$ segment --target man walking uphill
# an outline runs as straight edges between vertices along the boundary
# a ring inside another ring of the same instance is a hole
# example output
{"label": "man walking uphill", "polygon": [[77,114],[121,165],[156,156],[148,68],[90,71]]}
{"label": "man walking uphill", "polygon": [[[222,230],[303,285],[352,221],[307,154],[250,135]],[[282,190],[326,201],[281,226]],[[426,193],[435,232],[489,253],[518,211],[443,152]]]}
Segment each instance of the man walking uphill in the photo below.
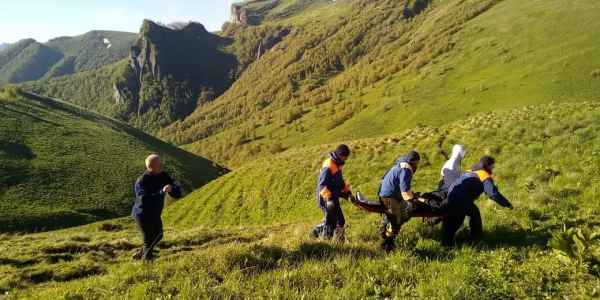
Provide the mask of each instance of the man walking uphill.
{"label": "man walking uphill", "polygon": [[395,164],[384,176],[381,181],[379,192],[380,201],[386,209],[386,216],[380,226],[380,233],[383,239],[381,245],[384,250],[389,251],[394,250],[394,241],[402,225],[410,219],[408,212],[412,210],[412,206],[408,204],[415,198],[411,186],[413,175],[416,171],[420,162],[420,156],[418,152],[411,150],[404,156],[400,157],[396,160]]}
{"label": "man walking uphill", "polygon": [[[342,167],[347,160],[350,154],[350,150],[348,146],[342,144],[337,147],[334,153],[328,153],[329,158],[324,161],[319,176],[317,187],[317,196],[316,194],[317,205],[325,212],[325,218],[322,235],[323,239],[330,239],[335,232],[340,242],[343,242],[345,238],[345,232],[344,228],[345,222],[344,216],[340,205],[339,198],[344,197],[349,199],[353,199],[352,193],[342,177]],[[318,233],[322,225],[320,224],[313,229],[313,233]]]}
{"label": "man walking uphill", "polygon": [[135,221],[138,228],[142,235],[143,243],[142,248],[135,252],[131,257],[135,260],[143,259],[150,262],[153,258],[153,247],[163,238],[163,227],[161,218],[161,214],[164,206],[164,199],[167,192],[172,198],[177,198],[181,197],[180,183],[172,179],[166,172],[162,172],[163,165],[161,158],[157,155],[151,155],[146,158],[146,162],[147,171],[139,177],[135,184],[135,191],[136,199],[131,214]]}
{"label": "man walking uphill", "polygon": [[473,167],[468,171],[463,172],[460,176],[450,187],[448,195],[448,205],[451,214],[443,219],[441,243],[445,246],[450,246],[454,244],[455,233],[461,226],[466,216],[469,220],[469,233],[472,238],[477,237],[483,230],[480,212],[474,202],[484,192],[488,197],[502,206],[512,210],[513,206],[498,190],[493,181],[492,174],[495,162],[494,158],[487,156],[483,156],[477,165]]}

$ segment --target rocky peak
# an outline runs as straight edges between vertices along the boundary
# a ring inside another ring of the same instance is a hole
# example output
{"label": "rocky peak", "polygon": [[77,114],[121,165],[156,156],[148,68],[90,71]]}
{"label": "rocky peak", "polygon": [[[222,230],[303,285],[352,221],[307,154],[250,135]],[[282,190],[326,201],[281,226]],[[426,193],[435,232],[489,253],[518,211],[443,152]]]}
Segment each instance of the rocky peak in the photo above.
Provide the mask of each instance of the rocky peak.
{"label": "rocky peak", "polygon": [[238,10],[238,9],[234,2],[231,7],[231,14],[229,22],[235,24],[245,23],[247,20],[247,14],[245,10],[244,9]]}

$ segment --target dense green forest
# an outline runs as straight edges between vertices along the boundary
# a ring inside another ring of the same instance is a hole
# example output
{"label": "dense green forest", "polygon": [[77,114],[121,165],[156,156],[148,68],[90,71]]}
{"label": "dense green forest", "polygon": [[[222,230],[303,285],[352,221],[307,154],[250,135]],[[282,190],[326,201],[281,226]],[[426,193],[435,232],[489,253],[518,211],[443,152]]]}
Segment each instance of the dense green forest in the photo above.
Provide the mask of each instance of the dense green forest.
{"label": "dense green forest", "polygon": [[[420,126],[439,125],[479,112],[528,104],[570,101],[575,94],[582,100],[596,100],[595,91],[600,85],[593,73],[597,69],[599,52],[592,42],[600,27],[586,11],[595,11],[597,4],[587,2],[565,7],[561,1],[549,1],[543,9],[532,4],[491,1],[457,1],[433,2],[426,6],[407,1],[400,5],[395,1],[352,1],[332,4],[310,12],[313,22],[294,19],[279,26],[291,26],[290,34],[249,67],[225,94],[211,103],[200,108],[184,121],[175,123],[158,133],[159,137],[231,167],[240,166],[249,160],[288,148],[340,140],[344,138],[363,138]],[[550,18],[546,11],[560,11],[562,18]],[[574,33],[587,37],[574,41],[569,39]],[[491,8],[496,12],[480,18],[481,13]],[[573,22],[578,16],[588,21],[577,25]],[[268,24],[245,28],[270,28]],[[233,28],[244,28],[244,24],[233,24]]]}
{"label": "dense green forest", "polygon": [[[199,23],[189,23],[179,30],[175,30],[161,26],[149,20],[145,20],[140,32],[140,36],[130,49],[131,54],[128,59],[106,67],[61,77],[45,79],[22,84],[26,89],[51,97],[60,98],[124,121],[149,133],[156,133],[160,129],[187,116],[204,103],[211,101],[226,90],[234,79],[237,62],[234,56],[220,48],[229,47],[233,41],[210,33]],[[63,64],[56,66],[57,72],[72,65],[72,61],[64,60]]]}
{"label": "dense green forest", "polygon": [[133,33],[109,31],[92,31],[82,35],[73,37],[59,37],[51,40],[44,44],[39,43],[32,39],[25,39],[11,45],[0,53],[0,83],[17,83],[72,74],[83,71],[95,69],[115,63],[125,58],[129,55],[131,47],[138,35]]}

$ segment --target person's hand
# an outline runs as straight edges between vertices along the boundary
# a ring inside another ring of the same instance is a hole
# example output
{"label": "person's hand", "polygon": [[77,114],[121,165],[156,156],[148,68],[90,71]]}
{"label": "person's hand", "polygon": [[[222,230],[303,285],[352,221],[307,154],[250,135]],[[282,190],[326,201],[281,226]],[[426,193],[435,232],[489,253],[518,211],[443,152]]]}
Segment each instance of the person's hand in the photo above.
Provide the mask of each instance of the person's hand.
{"label": "person's hand", "polygon": [[347,200],[351,203],[355,203],[356,201],[356,199],[354,195],[350,192],[348,195],[348,196]]}
{"label": "person's hand", "polygon": [[326,206],[327,210],[332,210],[335,206],[334,202],[331,200],[327,200],[326,202]]}
{"label": "person's hand", "polygon": [[426,202],[426,199],[421,197],[419,197],[418,199],[417,197],[418,201],[422,202]]}
{"label": "person's hand", "polygon": [[180,187],[181,185],[179,181],[174,181],[173,184],[175,187]]}
{"label": "person's hand", "polygon": [[170,193],[172,191],[172,187],[171,185],[167,185],[165,186],[164,186],[162,190],[163,190],[164,193]]}

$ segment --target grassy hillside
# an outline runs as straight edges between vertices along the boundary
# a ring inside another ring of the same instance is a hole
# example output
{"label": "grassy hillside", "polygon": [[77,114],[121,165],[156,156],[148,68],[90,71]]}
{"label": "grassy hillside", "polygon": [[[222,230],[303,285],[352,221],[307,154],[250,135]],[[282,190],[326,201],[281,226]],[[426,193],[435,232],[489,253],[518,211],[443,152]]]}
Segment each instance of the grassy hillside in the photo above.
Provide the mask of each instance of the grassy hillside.
{"label": "grassy hillside", "polygon": [[[600,181],[599,131],[600,104],[580,103],[546,105],[478,115],[438,128],[421,128],[399,135],[347,142],[354,151],[343,173],[355,191],[360,190],[373,199],[380,177],[398,155],[413,147],[423,153],[422,165],[415,177],[415,190],[427,191],[435,185],[444,155],[454,143],[462,143],[470,147],[463,168],[474,163],[481,154],[488,153],[497,156],[496,183],[517,208],[513,211],[502,209],[488,200],[478,199],[484,222],[485,233],[482,239],[474,243],[464,239],[464,232],[458,235],[465,241],[456,249],[443,249],[436,243],[440,228],[431,228],[417,220],[409,221],[397,240],[398,252],[387,254],[378,249],[376,229],[380,216],[359,211],[346,203],[342,204],[348,223],[346,245],[311,240],[307,234],[312,225],[323,218],[314,204],[313,193],[319,163],[331,145],[298,149],[252,163],[209,184],[168,208],[166,216],[166,238],[159,248],[160,256],[152,265],[131,261],[129,255],[141,241],[130,219],[117,220],[48,233],[19,236],[4,236],[1,240],[0,291],[7,291],[6,299],[45,298],[84,299],[122,298],[133,299],[238,299],[242,298],[371,299],[566,299],[592,299],[596,297],[600,253],[596,247],[586,255],[589,267],[565,266],[547,245],[551,231],[575,225],[587,232],[600,231],[596,198]],[[237,227],[249,224],[278,223],[274,225]],[[214,225],[225,228],[196,227],[201,224]]]}
{"label": "grassy hillside", "polygon": [[[414,190],[425,192],[436,189],[439,178],[439,171],[455,143],[466,145],[470,151],[462,168],[474,165],[482,154],[490,154],[498,158],[496,179],[506,196],[516,202],[515,206],[531,206],[543,214],[557,214],[562,219],[579,218],[578,212],[561,206],[566,202],[580,203],[579,212],[584,211],[583,206],[596,207],[592,195],[598,190],[600,152],[596,118],[600,114],[598,103],[581,105],[575,104],[556,104],[533,109],[529,108],[482,114],[440,127],[425,127],[383,137],[353,141],[348,144],[353,151],[349,162],[344,168],[344,176],[354,192],[361,190],[370,198],[375,198],[381,178],[397,158],[411,149],[417,149],[424,157],[414,182]],[[319,169],[328,152],[335,148],[336,144],[323,144],[318,146],[288,150],[280,154],[249,163],[198,190],[169,208],[165,213],[165,219],[180,228],[201,225],[224,226],[255,224],[272,224],[284,221],[300,221],[323,214],[315,206],[315,190]]]}
{"label": "grassy hillside", "polygon": [[116,121],[65,103],[28,94],[24,99],[0,100],[0,208],[0,232],[45,230],[78,225],[104,219],[128,215],[134,199],[133,186],[136,179],[145,169],[144,160],[147,155],[156,152],[164,156],[167,171],[183,182],[184,191],[189,192],[218,177],[222,170],[213,166],[211,162],[165,143]]}
{"label": "grassy hillside", "polygon": [[263,24],[296,17],[332,3],[330,0],[249,0],[232,4],[232,11],[238,13],[242,22],[254,25]]}
{"label": "grassy hillside", "polygon": [[[600,78],[595,75],[600,67],[599,54],[595,42],[598,38],[598,2],[586,1],[565,5],[564,1],[547,1],[544,6],[516,0],[492,1],[433,1],[421,13],[409,20],[404,17],[410,3],[393,1],[357,1],[340,1],[310,12],[310,18],[278,21],[283,26],[292,26],[296,29],[271,51],[252,64],[225,94],[209,105],[205,105],[185,120],[162,131],[173,137],[157,136],[179,144],[187,144],[204,137],[202,141],[185,146],[190,150],[232,167],[239,166],[251,159],[282,149],[342,140],[378,136],[411,128],[419,124],[436,126],[457,120],[469,114],[549,102],[596,101]],[[172,135],[180,130],[182,134]]]}

